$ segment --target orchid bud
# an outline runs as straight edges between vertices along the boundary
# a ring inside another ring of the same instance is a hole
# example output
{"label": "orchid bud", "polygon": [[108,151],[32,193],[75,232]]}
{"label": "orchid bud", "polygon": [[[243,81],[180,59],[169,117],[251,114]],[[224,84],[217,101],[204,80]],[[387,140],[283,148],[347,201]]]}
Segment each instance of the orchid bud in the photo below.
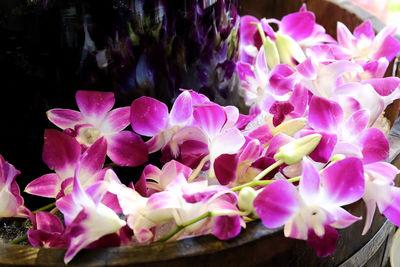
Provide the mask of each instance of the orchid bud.
{"label": "orchid bud", "polygon": [[295,140],[279,148],[279,151],[274,156],[275,159],[280,160],[289,165],[295,164],[301,161],[303,157],[309,155],[316,147],[319,143],[323,135],[317,134],[311,134]]}
{"label": "orchid bud", "polygon": [[238,200],[238,205],[240,210],[255,214],[254,205],[253,207],[253,202],[257,195],[257,192],[251,187],[245,187],[240,190]]}
{"label": "orchid bud", "polygon": [[276,134],[281,133],[291,136],[303,128],[307,125],[307,119],[303,118],[298,118],[294,119],[283,122],[276,127],[275,128],[272,133],[274,137]]}
{"label": "orchid bud", "polygon": [[274,42],[267,36],[266,37],[263,29],[261,23],[258,23],[257,26],[258,31],[261,37],[263,44],[264,52],[266,61],[269,69],[271,69],[277,65],[280,64],[280,59],[279,55],[278,50]]}
{"label": "orchid bud", "polygon": [[306,56],[301,48],[298,43],[289,36],[278,32],[277,34],[276,32],[276,39],[275,43],[278,50],[281,62],[281,63],[285,63],[294,66],[292,59],[293,58],[294,59],[299,63],[300,63],[306,60]]}

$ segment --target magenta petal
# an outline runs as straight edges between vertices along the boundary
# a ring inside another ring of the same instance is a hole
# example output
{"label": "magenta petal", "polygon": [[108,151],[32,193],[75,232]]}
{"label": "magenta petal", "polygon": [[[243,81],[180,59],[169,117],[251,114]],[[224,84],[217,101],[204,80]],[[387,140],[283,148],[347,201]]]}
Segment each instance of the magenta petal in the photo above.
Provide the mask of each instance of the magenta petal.
{"label": "magenta petal", "polygon": [[304,12],[297,12],[287,15],[282,18],[279,30],[286,34],[290,35],[294,40],[299,41],[304,39],[310,36],[314,30],[315,20],[315,15],[311,12],[306,11]]}
{"label": "magenta petal", "polygon": [[363,163],[367,164],[387,159],[389,156],[389,141],[385,136],[379,129],[375,128],[369,128],[363,132],[359,140],[360,144],[362,145]]}
{"label": "magenta petal", "polygon": [[311,80],[315,80],[317,77],[317,72],[314,66],[313,66],[311,58],[307,58],[306,60],[296,66],[297,71],[303,76],[308,79]]}
{"label": "magenta petal", "polygon": [[242,62],[238,62],[236,65],[236,69],[240,79],[243,82],[241,83],[245,82],[245,84],[247,84],[246,81],[250,78],[255,80],[256,78],[256,77],[253,70],[252,69],[252,65],[251,65],[248,63]]}
{"label": "magenta petal", "polygon": [[299,84],[296,84],[294,88],[292,95],[290,97],[289,101],[292,105],[294,108],[293,113],[297,115],[298,116],[303,116],[303,115],[306,111],[308,107],[309,93],[309,91],[304,87]]}
{"label": "magenta petal", "polygon": [[260,217],[264,225],[269,228],[273,228],[278,227],[283,225],[294,215],[295,215],[299,208],[298,193],[295,187],[290,183],[285,180],[279,180],[269,185],[262,190],[255,199],[253,203],[255,209],[257,213]]}
{"label": "magenta petal", "polygon": [[265,156],[271,157],[271,158],[277,153],[281,146],[285,145],[289,143],[295,139],[287,135],[280,133],[279,133],[271,139],[270,143],[265,154]]}
{"label": "magenta petal", "polygon": [[163,103],[157,100],[149,97],[144,96],[134,100],[131,105],[131,125],[133,130],[139,134],[146,136],[152,136],[156,135],[167,127],[168,123],[169,114],[168,113],[168,107]]}
{"label": "magenta petal", "polygon": [[363,38],[363,34],[365,39],[365,37],[366,37],[371,40],[373,40],[375,37],[375,33],[372,27],[370,20],[367,20],[365,21],[354,29],[354,36],[359,39],[359,38]]}
{"label": "magenta petal", "polygon": [[391,202],[384,211],[381,211],[383,215],[387,218],[394,224],[397,226],[400,226],[400,188],[391,187],[392,200]]}
{"label": "magenta petal", "polygon": [[[72,137],[68,135],[53,129],[49,129],[45,131],[44,138],[43,156],[43,160],[50,169],[54,169],[58,172],[72,176],[73,174],[74,167],[77,163],[81,155],[81,148],[78,142]],[[72,171],[68,170],[72,168]],[[67,177],[61,177],[64,178],[69,178]]]}
{"label": "magenta petal", "polygon": [[342,129],[342,136],[344,140],[351,140],[360,134],[363,130],[367,128],[369,122],[370,116],[369,112],[366,110],[359,110],[351,115],[349,119],[345,122],[344,126]]}
{"label": "magenta petal", "polygon": [[326,200],[330,203],[334,203],[339,206],[349,204],[355,202],[363,196],[365,187],[364,172],[361,160],[357,158],[346,158],[328,166],[321,174],[321,179]]}
{"label": "magenta petal", "polygon": [[299,192],[302,198],[307,202],[312,203],[312,201],[318,197],[318,195],[320,187],[320,176],[316,167],[312,164],[310,160],[305,157],[304,157],[302,163],[303,161],[302,178],[299,184]]}
{"label": "magenta petal", "polygon": [[239,215],[232,215],[228,216],[218,216],[215,220],[215,224],[212,230],[212,234],[221,240],[227,240],[232,238],[236,236],[240,233],[241,229],[241,219]]}
{"label": "magenta petal", "polygon": [[118,108],[113,110],[108,113],[106,117],[102,123],[100,127],[101,132],[104,133],[109,133],[118,132],[126,128],[130,123],[130,107],[121,107],[123,108]]}
{"label": "magenta petal", "polygon": [[104,195],[101,203],[113,210],[115,212],[121,214],[123,214],[123,211],[120,205],[119,204],[118,196],[109,192],[108,192],[105,194]]}
{"label": "magenta petal", "polygon": [[175,101],[170,113],[170,120],[171,124],[175,125],[178,124],[182,124],[188,121],[192,115],[193,111],[192,103],[192,99],[190,93],[187,91],[183,91],[177,98]]}
{"label": "magenta petal", "polygon": [[74,128],[74,126],[78,124],[82,124],[84,121],[84,119],[81,113],[77,111],[66,109],[51,109],[46,113],[49,120],[57,126],[61,128],[62,129],[70,128]]}
{"label": "magenta petal", "polygon": [[128,131],[123,131],[121,132],[107,136],[108,146],[107,154],[113,162],[121,166],[137,166],[145,163],[148,159],[148,151],[147,147],[141,138],[141,137],[132,132]]}
{"label": "magenta petal", "polygon": [[344,24],[340,22],[338,22],[337,25],[337,37],[339,45],[346,48],[352,48],[354,44],[355,40],[355,38],[352,34]]}
{"label": "magenta petal", "polygon": [[87,119],[89,123],[94,124],[96,127],[103,120],[107,113],[111,110],[114,105],[115,101],[114,94],[111,92],[86,91],[85,91],[78,91],[76,94],[76,98],[77,104],[83,116]]}
{"label": "magenta petal", "polygon": [[391,184],[399,172],[399,169],[393,165],[389,163],[385,162],[374,162],[376,163],[364,165],[364,169],[366,172],[370,172],[378,174],[381,178],[385,179]]}
{"label": "magenta petal", "polygon": [[34,195],[51,198],[55,198],[57,194],[60,189],[61,181],[58,175],[53,173],[51,174],[47,174],[40,177],[34,180],[27,185],[25,189],[25,192]]}
{"label": "magenta petal", "polygon": [[388,77],[384,78],[375,78],[362,81],[363,84],[371,84],[374,88],[377,93],[382,96],[387,96],[394,92],[399,86],[400,84],[400,78],[396,77]]}
{"label": "magenta petal", "polygon": [[339,235],[336,229],[328,225],[325,225],[325,234],[321,237],[315,234],[314,230],[310,229],[308,235],[307,242],[310,246],[314,248],[318,257],[324,257],[328,256],[333,253],[336,249],[336,245],[339,238]]}
{"label": "magenta petal", "polygon": [[236,178],[236,172],[238,165],[238,159],[236,154],[222,154],[216,158],[213,165],[216,177],[220,183],[222,185],[226,185],[235,180]]}
{"label": "magenta petal", "polygon": [[61,233],[64,231],[64,227],[62,223],[57,216],[49,212],[38,211],[35,215],[36,216],[37,228],[39,230],[41,230],[49,232],[54,232]]}
{"label": "magenta petal", "polygon": [[80,179],[84,179],[85,180],[91,177],[101,170],[104,164],[106,156],[107,146],[107,142],[105,138],[101,137],[92,145],[86,150],[82,156],[80,163],[80,170],[79,175]]}
{"label": "magenta petal", "polygon": [[322,137],[319,143],[315,149],[309,154],[310,158],[317,162],[321,162],[324,163],[328,162],[331,157],[337,143],[338,138],[336,134],[331,134],[323,132],[312,132],[311,130],[310,134],[315,133],[321,134],[323,136]]}
{"label": "magenta petal", "polygon": [[330,208],[329,212],[334,215],[335,220],[336,221],[330,225],[336,228],[343,228],[347,227],[355,222],[362,219],[359,217],[354,216],[344,209],[340,207],[334,207]]}
{"label": "magenta petal", "polygon": [[335,133],[337,130],[338,126],[343,120],[343,111],[339,104],[333,101],[317,96],[313,96],[311,99],[309,109],[309,125],[316,130],[320,130]]}
{"label": "magenta petal", "polygon": [[389,36],[384,39],[384,40],[380,45],[378,49],[374,54],[372,59],[376,60],[382,57],[386,57],[386,58],[389,62],[393,60],[400,51],[400,43],[395,37]]}
{"label": "magenta petal", "polygon": [[216,104],[203,104],[203,105],[195,107],[193,115],[196,123],[207,133],[210,138],[212,138],[219,132],[220,132],[225,123],[227,119],[226,114],[223,108]]}

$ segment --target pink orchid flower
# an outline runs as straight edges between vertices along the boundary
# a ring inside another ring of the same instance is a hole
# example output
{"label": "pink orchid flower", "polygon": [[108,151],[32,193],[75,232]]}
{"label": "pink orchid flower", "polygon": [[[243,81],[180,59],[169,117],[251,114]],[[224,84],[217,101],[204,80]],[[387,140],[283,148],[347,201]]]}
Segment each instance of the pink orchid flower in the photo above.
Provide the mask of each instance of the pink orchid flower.
{"label": "pink orchid flower", "polygon": [[55,171],[55,173],[46,174],[30,182],[25,188],[25,192],[35,195],[51,198],[58,198],[70,192],[74,174],[79,164],[80,175],[79,175],[80,183],[86,188],[95,183],[104,179],[105,170],[103,167],[106,156],[107,146],[106,140],[102,137],[95,142],[82,155],[79,143],[72,137],[62,132],[50,129],[45,131],[45,138],[43,152],[43,159],[47,166]]}
{"label": "pink orchid flower", "polygon": [[279,227],[284,225],[284,233],[286,237],[307,240],[310,245],[316,250],[318,256],[324,257],[332,253],[335,249],[338,238],[338,234],[335,228],[345,228],[360,219],[352,215],[340,206],[349,204],[354,202],[361,198],[364,192],[364,186],[363,167],[361,161],[355,158],[347,158],[332,164],[322,170],[321,175],[309,160],[305,158],[303,161],[302,177],[298,189],[292,184],[285,180],[279,180],[264,188],[254,200],[254,208],[265,226],[271,228]]}
{"label": "pink orchid flower", "polygon": [[[310,102],[309,109],[308,123],[311,128],[315,130],[307,133],[314,133],[315,131],[323,135],[322,139],[320,144],[326,144],[325,149],[317,150],[322,147],[317,147],[315,151],[310,154],[310,157],[321,162],[327,162],[332,154],[342,154],[351,157],[355,157],[362,158],[364,164],[385,160],[389,155],[389,144],[384,134],[378,128],[368,128],[369,120],[369,112],[365,110],[360,110],[354,113],[345,121],[343,111],[341,107],[338,103],[317,96],[313,96]],[[302,131],[305,133],[308,131]]]}
{"label": "pink orchid flower", "polygon": [[375,162],[371,164],[364,165],[365,183],[365,192],[363,198],[366,204],[366,209],[367,209],[365,226],[362,234],[365,234],[369,229],[371,225],[375,211],[377,206],[380,212],[393,223],[398,226],[400,225],[400,189],[394,185],[394,179],[399,172],[399,170],[394,166],[385,162]]}
{"label": "pink orchid flower", "polygon": [[147,162],[147,149],[142,139],[137,135],[130,131],[123,131],[130,123],[130,107],[123,107],[111,110],[115,102],[114,94],[110,92],[82,91],[77,91],[76,95],[76,99],[80,112],[67,109],[51,109],[46,113],[50,121],[62,129],[71,129],[77,140],[85,147],[90,147],[99,138],[104,137],[107,141],[107,154],[112,161],[121,166],[137,166]]}
{"label": "pink orchid flower", "polygon": [[175,134],[171,142],[170,149],[174,155],[180,155],[181,161],[192,168],[196,168],[199,159],[209,155],[210,166],[209,169],[209,176],[215,179],[217,171],[214,167],[214,163],[217,158],[225,154],[231,155],[225,157],[224,165],[236,164],[236,159],[235,155],[246,141],[241,132],[234,126],[238,118],[238,114],[237,109],[226,109],[214,103],[207,103],[198,105],[194,108],[193,115],[193,126],[188,126],[183,128]]}
{"label": "pink orchid flower", "polygon": [[126,225],[125,221],[120,219],[114,211],[101,203],[103,197],[108,190],[109,183],[103,182],[99,182],[92,185],[85,190],[81,186],[79,177],[80,173],[80,169],[78,165],[75,172],[73,184],[73,191],[69,194],[57,200],[56,205],[59,210],[63,213],[66,226],[64,235],[68,242],[68,249],[64,257],[64,262],[68,264],[79,251],[100,238],[110,234],[118,232],[122,227]]}
{"label": "pink orchid flower", "polygon": [[153,137],[146,143],[150,153],[157,151],[166,145],[171,139],[174,134],[181,128],[191,122],[193,109],[192,104],[192,97],[190,91],[183,91],[176,99],[170,113],[168,113],[168,107],[163,103],[153,98],[144,96],[133,101],[131,107],[131,124],[134,131],[144,136]]}
{"label": "pink orchid flower", "polygon": [[400,42],[393,36],[396,32],[396,26],[387,26],[383,29],[375,36],[375,33],[369,20],[367,20],[355,28],[353,34],[348,29],[345,25],[340,22],[337,25],[337,30],[338,42],[340,46],[348,50],[348,54],[352,56],[353,59],[358,60],[377,60],[380,58],[385,57],[390,62],[400,51]]}
{"label": "pink orchid flower", "polygon": [[21,217],[26,218],[31,216],[31,212],[24,206],[24,201],[20,194],[20,191],[18,185],[15,180],[17,175],[21,173],[14,166],[4,160],[4,159],[0,154],[0,218],[15,217]]}
{"label": "pink orchid flower", "polygon": [[35,215],[36,225],[35,229],[30,229],[27,233],[30,244],[37,247],[56,248],[64,248],[68,246],[67,240],[63,237],[64,231],[64,226],[60,220],[57,216],[51,213],[42,211],[38,211]]}

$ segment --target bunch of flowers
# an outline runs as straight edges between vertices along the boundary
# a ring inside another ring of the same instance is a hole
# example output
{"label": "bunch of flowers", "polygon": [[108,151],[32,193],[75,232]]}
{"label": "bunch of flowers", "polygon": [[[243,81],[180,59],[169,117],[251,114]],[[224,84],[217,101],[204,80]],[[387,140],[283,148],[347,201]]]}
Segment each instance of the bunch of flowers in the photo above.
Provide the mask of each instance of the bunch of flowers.
{"label": "bunch of flowers", "polygon": [[[130,107],[114,108],[114,94],[109,92],[78,91],[75,97],[79,110],[52,109],[47,112],[48,119],[60,129],[45,130],[43,160],[52,171],[34,180],[24,189],[27,193],[54,199],[56,208],[62,215],[62,221],[51,211],[30,212],[24,205],[15,181],[18,171],[0,157],[0,217],[28,217],[34,225],[26,234],[33,246],[68,248],[64,258],[67,264],[82,248],[139,243],[162,242],[211,233],[221,240],[235,238],[250,220],[260,219],[267,228],[284,227],[284,236],[305,240],[315,249],[318,256],[326,256],[334,252],[339,235],[336,229],[344,228],[361,219],[349,213],[344,206],[362,199],[366,204],[365,234],[370,227],[376,208],[393,223],[400,226],[400,189],[393,184],[399,169],[383,161],[389,156],[389,143],[383,132],[374,126],[387,106],[400,96],[400,78],[383,77],[389,63],[400,50],[400,43],[394,38],[395,28],[388,26],[376,36],[368,20],[351,32],[343,24],[338,23],[337,41],[326,33],[323,27],[315,22],[315,16],[303,6],[298,12],[287,15],[280,20],[242,16],[240,23],[240,53],[236,68],[241,81],[241,93],[250,110],[246,116],[233,106],[220,106],[198,92],[183,89],[169,111],[167,105],[153,98],[144,96],[134,100]],[[112,165],[134,167],[147,163],[149,154],[156,152],[161,154],[160,162],[146,165],[140,177],[133,177],[129,185],[122,184]]]}

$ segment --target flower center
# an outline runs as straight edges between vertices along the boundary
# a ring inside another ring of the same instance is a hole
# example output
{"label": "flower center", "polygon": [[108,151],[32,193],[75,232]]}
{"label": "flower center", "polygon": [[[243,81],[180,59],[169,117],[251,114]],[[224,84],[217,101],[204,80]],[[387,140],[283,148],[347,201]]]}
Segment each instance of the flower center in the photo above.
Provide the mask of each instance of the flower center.
{"label": "flower center", "polygon": [[79,131],[79,135],[77,138],[79,142],[88,146],[92,145],[100,136],[100,131],[97,129],[93,127],[88,127],[84,128]]}

